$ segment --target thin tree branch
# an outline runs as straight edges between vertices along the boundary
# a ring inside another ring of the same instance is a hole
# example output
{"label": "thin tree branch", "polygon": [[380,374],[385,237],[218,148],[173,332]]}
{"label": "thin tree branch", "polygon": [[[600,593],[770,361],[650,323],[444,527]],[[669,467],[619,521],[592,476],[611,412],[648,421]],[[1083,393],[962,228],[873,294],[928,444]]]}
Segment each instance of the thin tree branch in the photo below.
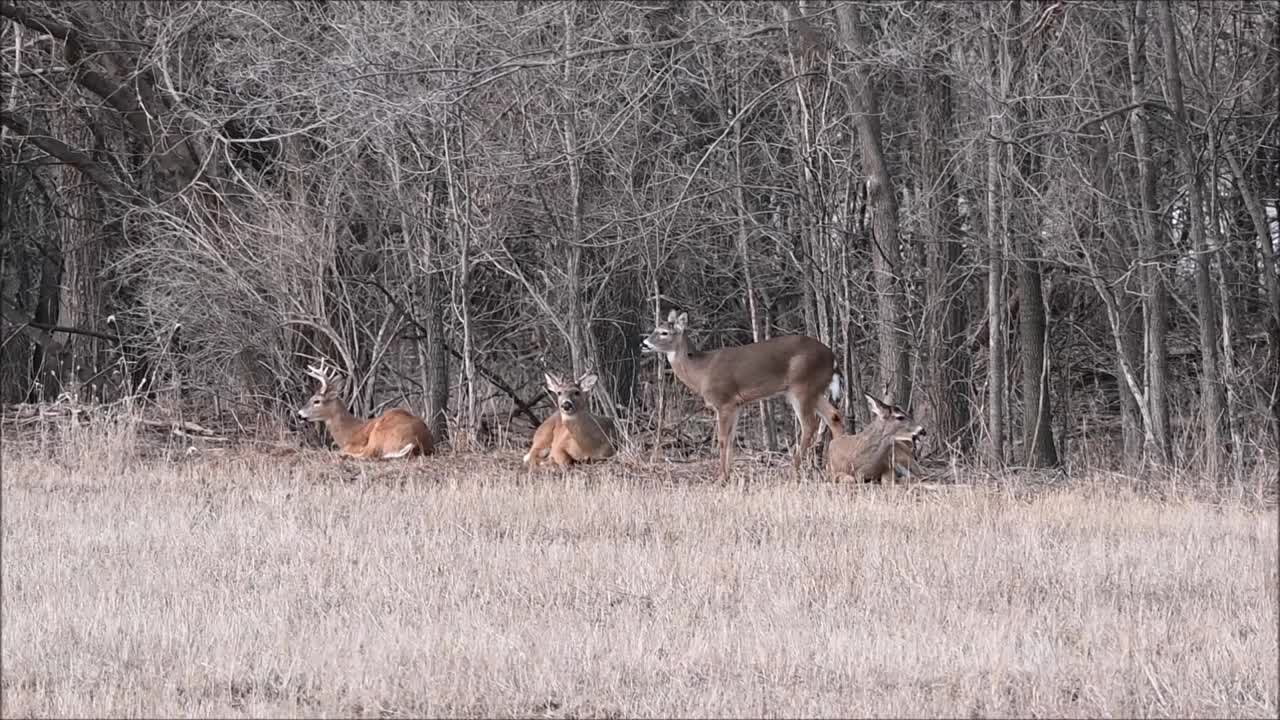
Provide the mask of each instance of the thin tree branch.
{"label": "thin tree branch", "polygon": [[43,128],[32,128],[22,119],[6,111],[0,110],[0,123],[14,131],[18,135],[26,139],[49,155],[74,167],[109,194],[127,198],[138,198],[139,196],[115,177],[108,169],[85,153],[72,147],[53,137]]}

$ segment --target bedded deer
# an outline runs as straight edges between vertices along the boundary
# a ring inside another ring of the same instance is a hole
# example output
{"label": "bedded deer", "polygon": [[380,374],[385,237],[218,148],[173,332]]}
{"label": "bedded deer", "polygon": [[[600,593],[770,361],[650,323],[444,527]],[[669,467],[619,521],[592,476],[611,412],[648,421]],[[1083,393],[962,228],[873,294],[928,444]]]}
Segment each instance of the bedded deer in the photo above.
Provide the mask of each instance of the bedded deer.
{"label": "bedded deer", "polygon": [[589,411],[587,396],[598,380],[598,376],[589,372],[573,382],[566,382],[548,372],[545,376],[547,390],[556,395],[558,412],[544,420],[535,432],[530,449],[523,458],[523,462],[532,466],[544,463],[547,459],[563,467],[575,463],[605,459],[615,454],[614,427],[611,420],[595,416]]}
{"label": "bedded deer", "polygon": [[883,483],[893,483],[897,475],[911,476],[919,473],[915,460],[914,444],[916,439],[927,435],[927,431],[917,423],[900,407],[883,402],[864,392],[872,416],[871,421],[861,432],[851,435],[846,433],[837,413],[828,424],[832,428],[833,438],[827,449],[827,473],[834,481],[849,476],[856,482],[875,479]]}
{"label": "bedded deer", "polygon": [[666,321],[656,323],[655,329],[643,340],[643,351],[665,354],[677,378],[692,391],[700,396],[716,415],[720,456],[720,478],[726,482],[730,476],[732,446],[739,412],[744,405],[782,394],[786,395],[797,417],[800,433],[793,460],[793,469],[798,472],[803,458],[820,428],[820,419],[827,421],[836,414],[831,402],[838,402],[842,391],[842,378],[835,368],[835,355],[828,346],[813,337],[798,335],[780,336],[754,343],[699,352],[690,349],[686,338],[687,314],[671,310]]}
{"label": "bedded deer", "polygon": [[306,374],[319,382],[319,388],[297,412],[301,418],[315,422],[323,422],[339,448],[340,455],[361,459],[389,459],[432,454],[434,442],[432,434],[422,419],[403,409],[392,409],[371,420],[361,420],[352,415],[340,397],[336,375],[327,369],[323,362],[321,367],[308,366]]}

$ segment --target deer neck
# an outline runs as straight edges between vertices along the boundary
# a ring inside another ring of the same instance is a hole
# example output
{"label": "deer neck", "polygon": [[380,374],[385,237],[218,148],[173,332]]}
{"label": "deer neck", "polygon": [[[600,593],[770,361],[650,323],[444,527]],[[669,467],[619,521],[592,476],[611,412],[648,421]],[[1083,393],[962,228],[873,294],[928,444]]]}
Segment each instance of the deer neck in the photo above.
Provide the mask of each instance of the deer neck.
{"label": "deer neck", "polygon": [[688,342],[683,336],[674,345],[674,349],[666,354],[674,374],[687,386],[695,390],[699,385],[704,373],[704,369],[709,357],[709,353],[702,353],[689,350]]}
{"label": "deer neck", "polygon": [[326,426],[336,443],[340,446],[345,446],[364,423],[351,414],[344,404],[338,403],[334,412],[325,422]]}
{"label": "deer neck", "polygon": [[876,425],[872,430],[872,437],[869,446],[870,451],[876,456],[883,456],[888,457],[895,447],[898,442],[896,435],[896,428],[888,425],[881,421],[877,421]]}
{"label": "deer neck", "polygon": [[591,416],[589,412],[584,409],[569,415],[561,411],[561,418],[562,424],[570,430],[570,432],[576,435],[582,430],[590,427],[595,424],[590,420]]}

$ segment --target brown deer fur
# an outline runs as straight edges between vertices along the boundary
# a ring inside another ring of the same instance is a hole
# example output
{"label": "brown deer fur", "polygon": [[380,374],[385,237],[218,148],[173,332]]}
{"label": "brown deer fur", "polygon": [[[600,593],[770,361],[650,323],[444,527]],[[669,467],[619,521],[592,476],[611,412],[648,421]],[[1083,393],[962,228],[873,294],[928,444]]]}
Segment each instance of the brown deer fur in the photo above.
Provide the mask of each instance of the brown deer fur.
{"label": "brown deer fur", "polygon": [[644,351],[665,353],[675,374],[685,386],[700,396],[716,414],[720,457],[720,476],[726,481],[730,473],[732,444],[739,412],[744,405],[782,394],[786,395],[797,417],[800,433],[792,465],[797,471],[820,426],[819,418],[830,418],[834,412],[831,402],[839,400],[842,387],[841,376],[835,370],[835,355],[823,342],[808,336],[781,336],[750,344],[698,352],[690,349],[685,334],[688,314],[672,312],[643,341]]}
{"label": "brown deer fur", "polygon": [[423,420],[404,409],[392,409],[371,420],[362,420],[353,416],[339,396],[334,375],[323,366],[319,368],[309,366],[306,373],[319,381],[320,387],[298,411],[299,416],[310,421],[323,422],[339,448],[340,455],[362,459],[388,459],[419,455],[427,455],[433,452],[433,436]]}
{"label": "brown deer fur", "polygon": [[606,459],[615,453],[614,428],[611,419],[594,416],[587,407],[587,396],[598,380],[597,374],[589,373],[573,382],[566,382],[550,374],[545,375],[547,389],[556,395],[558,412],[544,420],[535,433],[529,450],[522,460],[531,466],[542,464],[548,460],[562,467],[577,463]]}
{"label": "brown deer fur", "polygon": [[928,433],[899,407],[884,403],[869,395],[865,395],[872,417],[871,422],[859,433],[852,435],[846,433],[837,414],[829,424],[834,436],[827,449],[827,471],[832,480],[850,476],[855,482],[866,480],[878,480],[884,483],[893,483],[899,471],[906,475],[918,474],[914,454],[914,442],[916,438],[924,436]]}

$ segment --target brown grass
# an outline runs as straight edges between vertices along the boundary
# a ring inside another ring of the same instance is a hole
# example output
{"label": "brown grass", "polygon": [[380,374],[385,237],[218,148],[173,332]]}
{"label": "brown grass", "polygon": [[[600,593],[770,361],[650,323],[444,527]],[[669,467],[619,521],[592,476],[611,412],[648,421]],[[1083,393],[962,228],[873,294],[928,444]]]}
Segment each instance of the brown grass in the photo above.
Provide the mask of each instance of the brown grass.
{"label": "brown grass", "polygon": [[1277,516],[1274,507],[1239,500],[1223,503],[1149,497],[1094,482],[914,490],[791,483],[780,470],[760,470],[746,491],[709,484],[715,462],[653,466],[626,460],[570,474],[522,472],[517,450],[495,457],[438,457],[398,464],[339,461],[327,453],[204,452],[141,457],[127,427],[111,438],[73,436],[4,446],[2,716],[25,716],[1257,716],[1277,715]]}

